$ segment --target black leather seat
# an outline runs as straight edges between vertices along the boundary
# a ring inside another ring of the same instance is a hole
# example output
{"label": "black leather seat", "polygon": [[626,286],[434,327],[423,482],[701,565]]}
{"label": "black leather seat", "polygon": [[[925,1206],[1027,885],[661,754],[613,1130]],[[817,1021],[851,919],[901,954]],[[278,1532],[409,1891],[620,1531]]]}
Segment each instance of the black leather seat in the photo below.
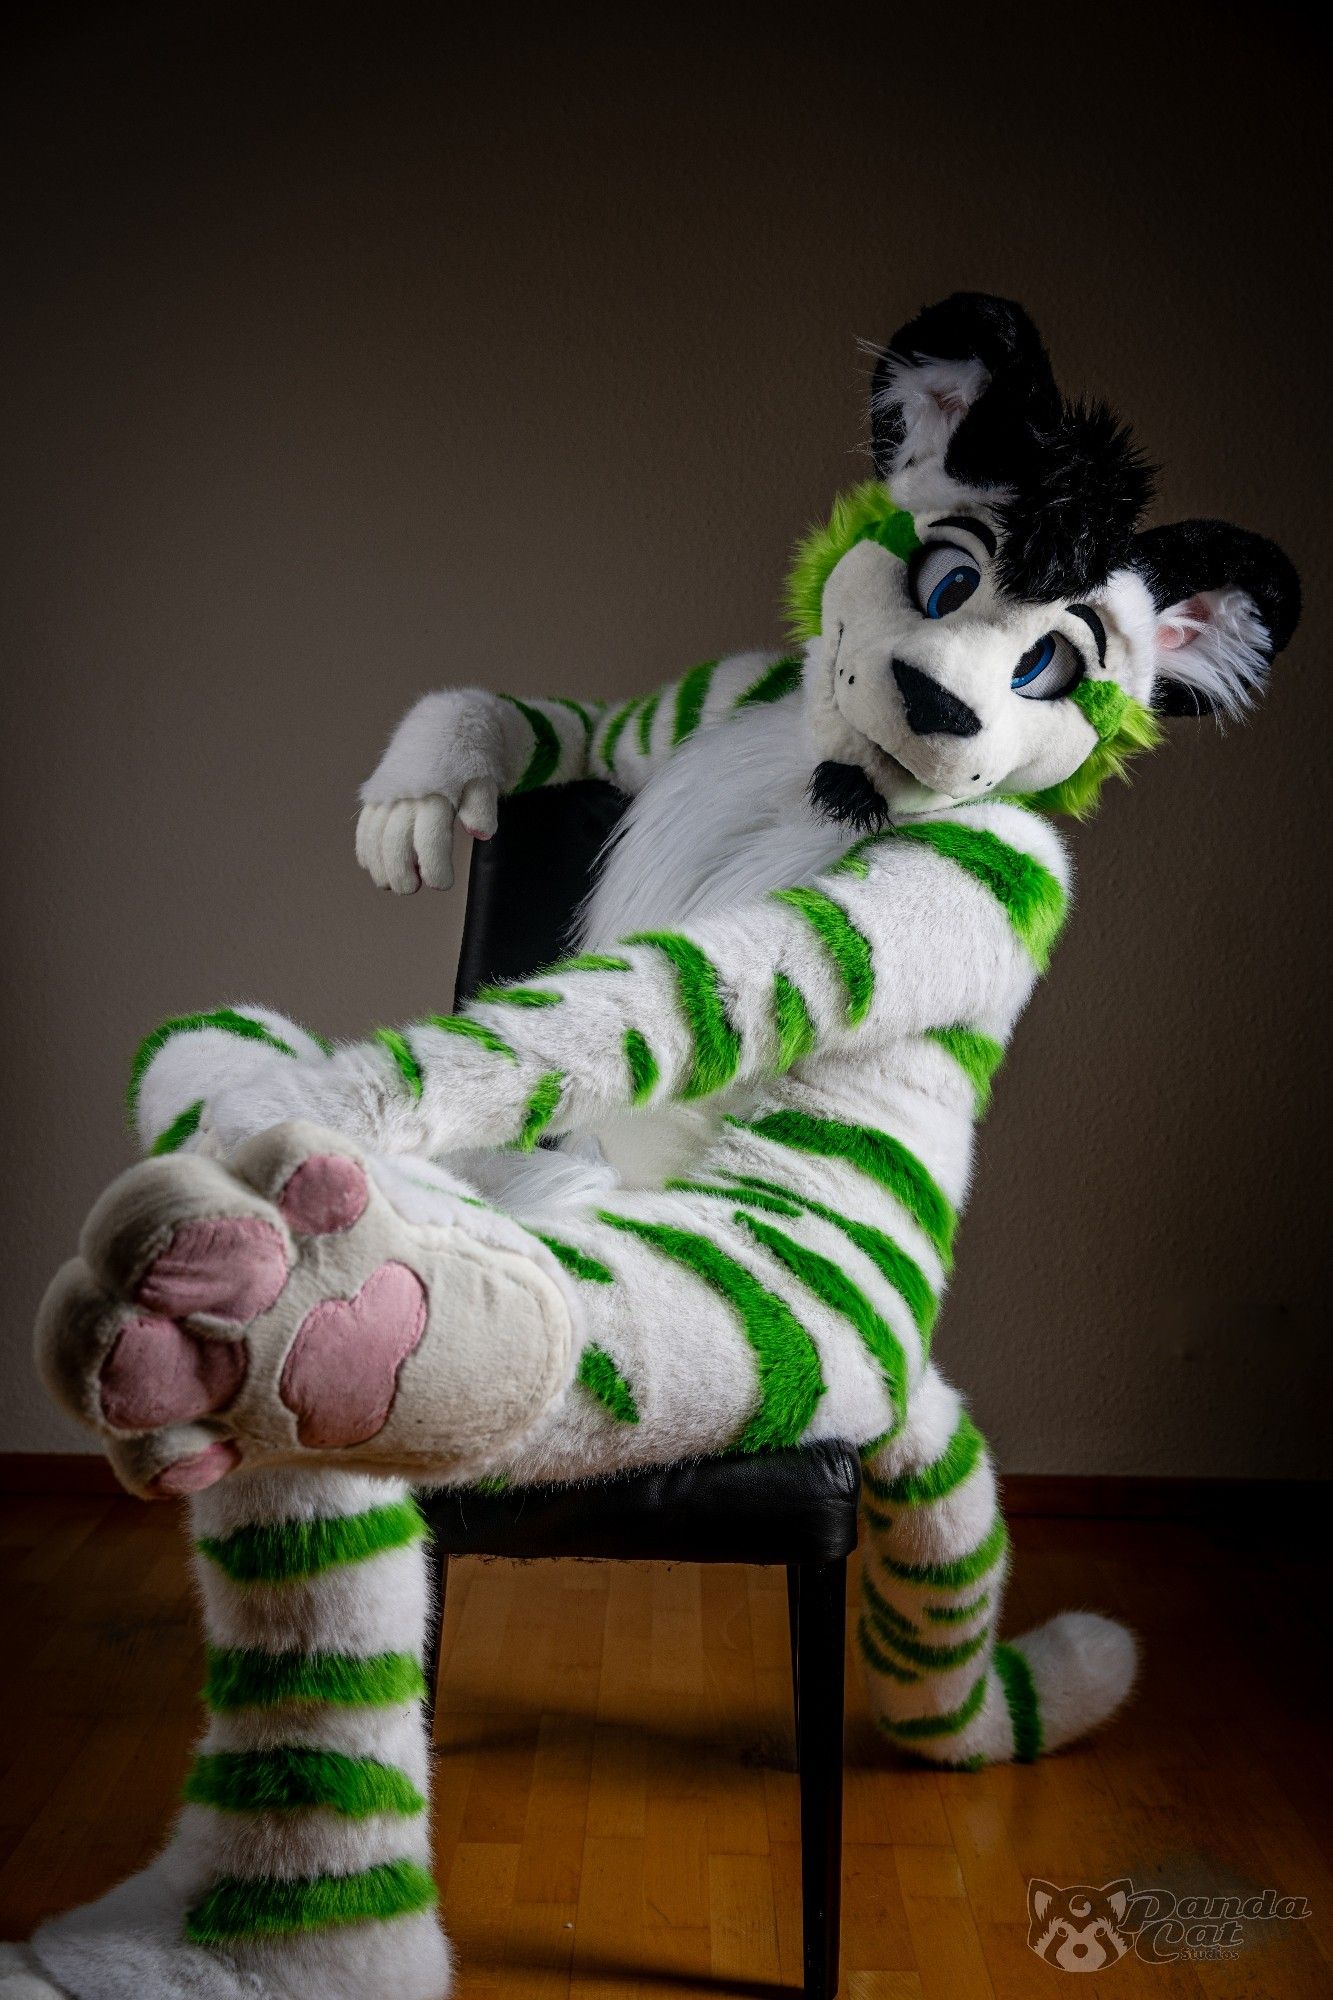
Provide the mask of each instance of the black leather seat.
{"label": "black leather seat", "polygon": [[[665,1467],[582,1485],[436,1493],[421,1498],[445,1572],[429,1651],[431,1690],[438,1681],[440,1624],[450,1555],[780,1564],[786,1567],[800,1781],[803,1868],[804,1992],[809,2000],[831,2000],[838,1987],[841,1856],[843,1697],[846,1559],[856,1543],[860,1477],[858,1455],[848,1444],[828,1443],[747,1457],[731,1456]],[[505,800],[496,837],[474,853],[457,987],[460,1002],[487,982],[525,977],[563,952],[574,913],[589,886],[597,854],[626,802],[611,786],[591,781]]]}

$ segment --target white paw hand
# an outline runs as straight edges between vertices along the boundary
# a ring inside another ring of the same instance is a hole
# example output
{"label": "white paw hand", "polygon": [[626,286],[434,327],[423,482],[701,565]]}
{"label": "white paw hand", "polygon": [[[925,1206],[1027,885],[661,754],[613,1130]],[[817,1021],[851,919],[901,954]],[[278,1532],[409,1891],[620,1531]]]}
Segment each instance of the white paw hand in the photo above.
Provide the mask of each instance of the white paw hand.
{"label": "white paw hand", "polygon": [[490,839],[497,824],[498,788],[494,781],[473,778],[462,789],[457,808],[444,794],[362,806],[357,825],[356,857],[378,887],[400,894],[413,894],[422,884],[431,889],[448,890],[454,881],[452,846],[455,818],[474,839]]}
{"label": "white paw hand", "polygon": [[362,809],[357,829],[356,856],[378,886],[404,895],[422,885],[446,890],[453,882],[452,843],[455,820],[474,838],[487,839],[495,832],[498,796],[521,770],[527,726],[515,708],[487,690],[456,690],[427,695],[415,704],[398,726],[378,767],[361,789]]}

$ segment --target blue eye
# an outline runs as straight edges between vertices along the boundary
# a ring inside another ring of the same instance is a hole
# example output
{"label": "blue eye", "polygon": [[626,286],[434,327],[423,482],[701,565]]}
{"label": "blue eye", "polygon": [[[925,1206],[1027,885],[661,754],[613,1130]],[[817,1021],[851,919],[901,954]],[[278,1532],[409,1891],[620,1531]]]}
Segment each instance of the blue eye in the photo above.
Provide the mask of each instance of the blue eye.
{"label": "blue eye", "polygon": [[980,583],[981,574],[974,559],[956,546],[942,543],[927,546],[917,555],[910,577],[910,585],[918,610],[931,620],[948,616],[971,597]]}
{"label": "blue eye", "polygon": [[1020,658],[1011,677],[1011,689],[1025,699],[1050,700],[1067,693],[1083,674],[1083,660],[1077,649],[1061,634],[1051,631],[1038,639]]}
{"label": "blue eye", "polygon": [[1023,655],[1011,680],[1011,686],[1016,689],[1022,689],[1031,685],[1055,657],[1055,635],[1047,634]]}

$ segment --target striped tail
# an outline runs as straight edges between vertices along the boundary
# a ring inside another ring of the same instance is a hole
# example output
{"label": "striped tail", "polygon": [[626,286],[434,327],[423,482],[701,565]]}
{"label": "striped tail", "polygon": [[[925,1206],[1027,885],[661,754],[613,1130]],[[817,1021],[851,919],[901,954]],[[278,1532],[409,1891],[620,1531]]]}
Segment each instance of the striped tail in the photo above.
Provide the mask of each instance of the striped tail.
{"label": "striped tail", "polygon": [[858,1640],[877,1721],[892,1742],[920,1758],[947,1767],[973,1769],[995,1762],[1027,1762],[1080,1736],[1106,1720],[1128,1695],[1135,1675],[1136,1647],[1127,1630],[1093,1613],[1066,1613],[1012,1643],[995,1642],[1010,1552],[988,1449],[955,1393],[931,1367],[916,1392],[905,1428],[892,1443],[867,1455],[864,1471],[865,1550]]}
{"label": "striped tail", "polygon": [[440,2000],[448,1985],[448,1953],[438,1924],[431,1852],[422,1654],[428,1585],[421,1516],[405,1487],[356,1475],[324,1473],[234,1478],[195,1500],[196,1569],[209,1638],[205,1698],[211,1718],[185,1786],[186,1803],[173,1845],[184,1877],[194,1884],[183,1923],[188,1940],[226,1953],[270,1990],[393,1992],[397,2000]]}

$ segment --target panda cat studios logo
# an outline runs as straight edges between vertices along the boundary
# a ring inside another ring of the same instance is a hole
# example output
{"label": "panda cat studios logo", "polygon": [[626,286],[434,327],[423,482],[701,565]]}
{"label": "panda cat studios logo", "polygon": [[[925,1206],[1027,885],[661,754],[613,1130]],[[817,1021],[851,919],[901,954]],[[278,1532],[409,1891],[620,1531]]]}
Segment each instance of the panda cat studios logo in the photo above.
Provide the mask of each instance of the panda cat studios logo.
{"label": "panda cat studios logo", "polygon": [[1084,1884],[1064,1888],[1039,1878],[1028,1883],[1029,1948],[1043,1961],[1065,1972],[1086,1973],[1109,1969],[1132,1952],[1142,1962],[1161,1965],[1182,1961],[1219,1961],[1236,1959],[1248,1941],[1247,1926],[1263,1921],[1297,1921],[1311,1916],[1311,1906],[1305,1897],[1280,1897],[1270,1889],[1247,1896],[1178,1895],[1163,1889],[1136,1890],[1130,1878],[1124,1878],[1096,1887]]}

